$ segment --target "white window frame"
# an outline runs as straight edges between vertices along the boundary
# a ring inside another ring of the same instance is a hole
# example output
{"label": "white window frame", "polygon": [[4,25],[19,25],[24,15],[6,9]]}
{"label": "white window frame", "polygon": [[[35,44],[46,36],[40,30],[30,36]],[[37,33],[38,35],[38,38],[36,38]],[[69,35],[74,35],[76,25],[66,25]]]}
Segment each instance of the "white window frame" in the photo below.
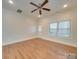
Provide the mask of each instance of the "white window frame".
{"label": "white window frame", "polygon": [[63,37],[67,38],[71,38],[71,21],[69,20],[61,20],[63,21],[59,21],[51,22],[49,25],[49,34],[53,35],[52,34],[51,29],[50,30],[50,25],[54,23],[57,23],[57,28],[56,35],[53,36],[57,37],[61,37],[59,36],[58,35],[59,27],[59,23],[62,22],[69,21],[70,25],[70,29],[69,27],[70,31],[69,29],[70,34],[69,37],[62,36],[61,38],[65,38]]}

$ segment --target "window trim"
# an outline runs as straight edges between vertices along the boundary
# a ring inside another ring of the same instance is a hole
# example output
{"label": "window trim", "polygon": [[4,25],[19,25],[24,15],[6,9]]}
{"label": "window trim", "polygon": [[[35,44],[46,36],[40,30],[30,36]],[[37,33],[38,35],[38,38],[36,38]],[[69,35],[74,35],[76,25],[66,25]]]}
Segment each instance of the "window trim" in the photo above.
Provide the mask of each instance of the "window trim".
{"label": "window trim", "polygon": [[49,34],[53,34],[52,33],[50,30],[50,24],[55,23],[57,23],[57,28],[56,35],[52,35],[55,37],[61,37],[59,36],[58,35],[59,27],[59,23],[62,22],[69,21],[70,25],[70,26],[69,30],[70,28],[70,33],[69,37],[62,36],[61,38],[71,38],[72,36],[71,24],[71,21],[69,20],[60,20],[62,21],[58,21],[50,22],[49,25]]}

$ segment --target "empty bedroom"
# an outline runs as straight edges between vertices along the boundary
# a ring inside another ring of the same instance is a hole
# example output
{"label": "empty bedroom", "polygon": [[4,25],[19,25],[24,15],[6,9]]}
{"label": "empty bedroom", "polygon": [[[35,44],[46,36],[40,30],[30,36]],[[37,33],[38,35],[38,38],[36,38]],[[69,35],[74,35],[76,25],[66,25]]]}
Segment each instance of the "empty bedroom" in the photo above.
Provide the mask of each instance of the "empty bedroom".
{"label": "empty bedroom", "polygon": [[2,56],[3,58],[1,59],[77,59],[77,1],[75,0],[2,0],[2,54],[3,52]]}

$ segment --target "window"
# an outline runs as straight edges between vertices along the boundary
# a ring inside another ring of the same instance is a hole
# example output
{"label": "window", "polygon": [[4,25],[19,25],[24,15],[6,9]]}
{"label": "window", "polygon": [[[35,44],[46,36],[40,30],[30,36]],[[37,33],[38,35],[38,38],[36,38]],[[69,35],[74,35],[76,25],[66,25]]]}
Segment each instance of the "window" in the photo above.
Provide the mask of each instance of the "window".
{"label": "window", "polygon": [[52,33],[52,35],[56,35],[57,29],[57,23],[54,23],[50,24],[50,33]]}
{"label": "window", "polygon": [[66,37],[70,37],[70,21],[60,21],[62,22],[58,22],[52,23],[50,25],[50,32],[53,36]]}

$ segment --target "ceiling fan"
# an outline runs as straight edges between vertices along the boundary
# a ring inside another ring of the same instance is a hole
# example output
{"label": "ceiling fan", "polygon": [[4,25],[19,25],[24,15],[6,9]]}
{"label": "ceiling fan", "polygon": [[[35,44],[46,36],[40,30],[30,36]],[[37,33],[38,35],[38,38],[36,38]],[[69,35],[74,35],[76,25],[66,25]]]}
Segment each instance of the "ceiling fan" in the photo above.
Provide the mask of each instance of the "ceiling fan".
{"label": "ceiling fan", "polygon": [[30,2],[30,4],[38,8],[36,9],[35,9],[32,11],[30,12],[32,13],[36,11],[36,10],[40,10],[39,11],[40,16],[42,14],[42,10],[49,11],[51,10],[47,8],[44,8],[42,7],[48,3],[48,0],[46,0],[40,5],[39,6],[32,2]]}

